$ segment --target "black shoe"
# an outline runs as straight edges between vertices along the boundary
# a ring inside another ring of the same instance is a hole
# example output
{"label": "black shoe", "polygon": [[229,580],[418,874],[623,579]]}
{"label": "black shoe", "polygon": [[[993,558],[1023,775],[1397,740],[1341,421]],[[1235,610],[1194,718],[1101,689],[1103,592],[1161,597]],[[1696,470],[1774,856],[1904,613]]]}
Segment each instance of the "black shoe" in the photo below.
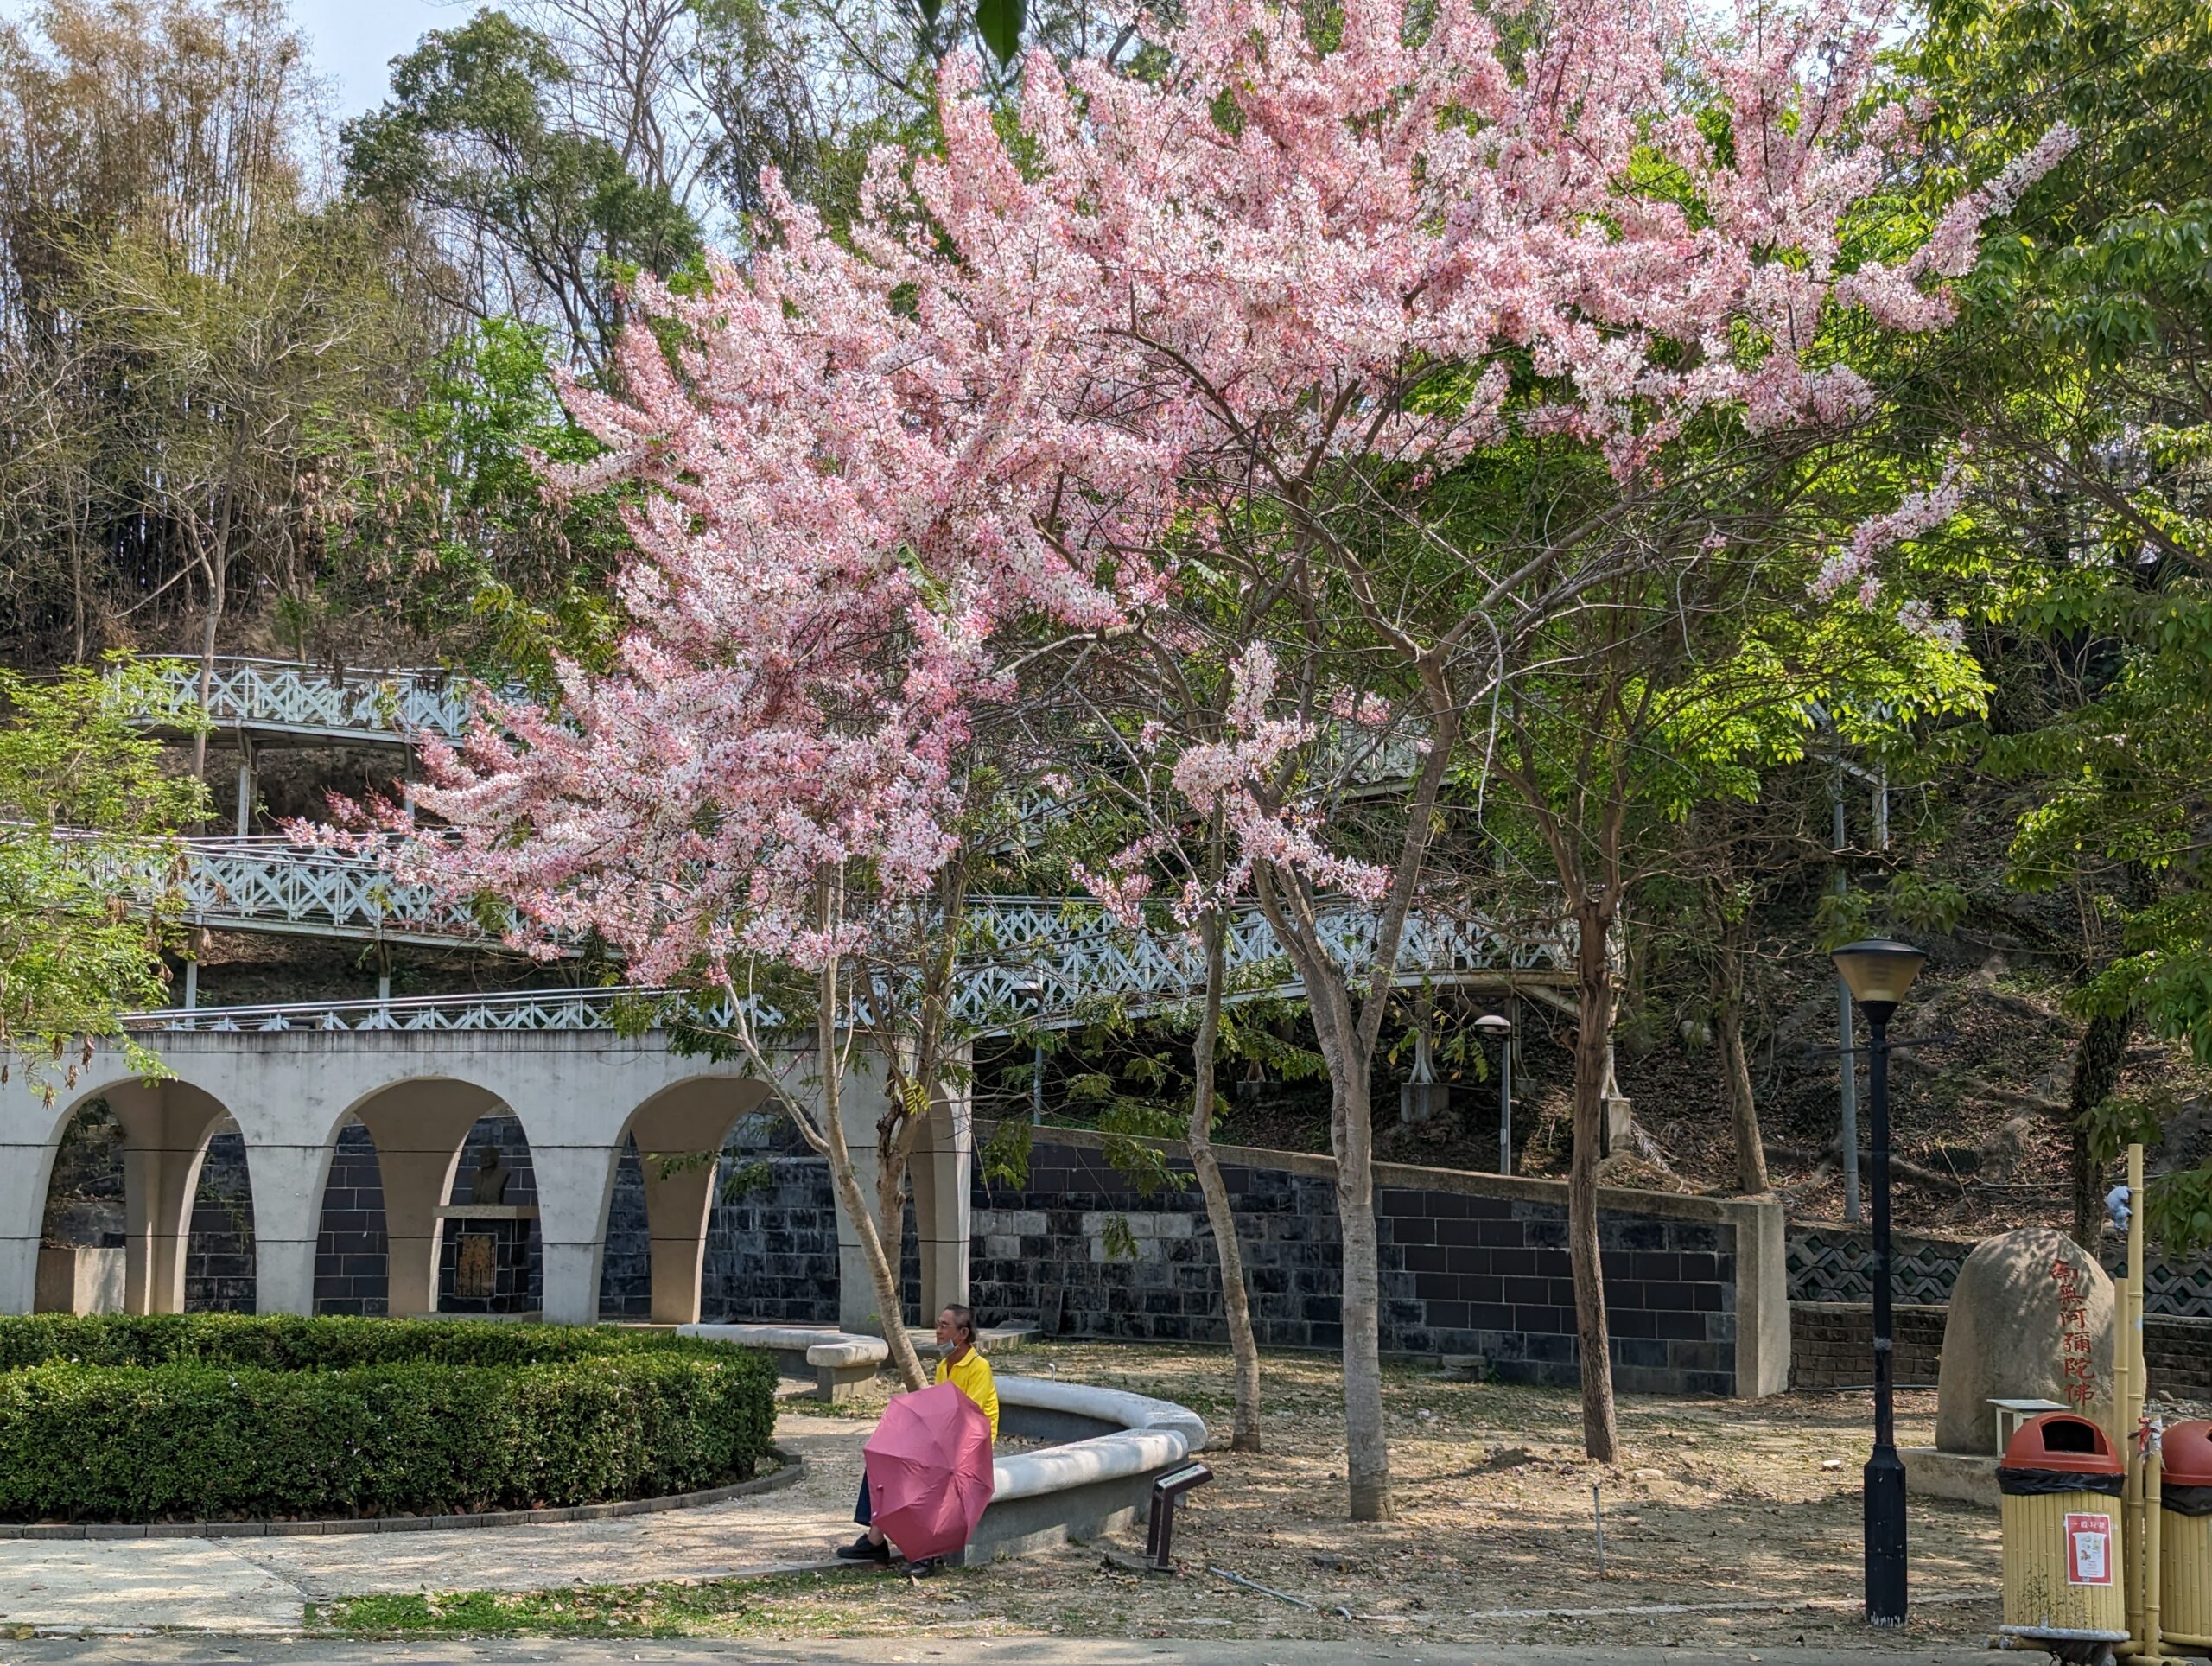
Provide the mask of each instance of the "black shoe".
{"label": "black shoe", "polygon": [[942,1569],[944,1565],[941,1558],[931,1557],[908,1563],[906,1571],[911,1577],[918,1579],[935,1577]]}
{"label": "black shoe", "polygon": [[838,1560],[888,1564],[892,1553],[887,1542],[873,1542],[864,1533],[850,1544],[839,1547],[835,1554]]}

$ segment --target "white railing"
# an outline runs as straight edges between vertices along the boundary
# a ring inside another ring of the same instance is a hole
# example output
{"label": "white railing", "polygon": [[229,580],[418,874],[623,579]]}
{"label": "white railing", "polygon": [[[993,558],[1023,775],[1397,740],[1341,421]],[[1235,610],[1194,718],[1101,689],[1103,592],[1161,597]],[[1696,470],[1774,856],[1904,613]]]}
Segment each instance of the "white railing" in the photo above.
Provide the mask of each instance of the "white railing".
{"label": "white railing", "polygon": [[[101,856],[117,893],[148,906],[160,898],[188,924],[213,929],[287,932],[366,940],[448,945],[495,938],[466,907],[438,899],[429,887],[399,883],[375,859],[302,849],[275,838],[193,840]],[[1192,999],[1203,991],[1204,955],[1189,932],[1121,928],[1089,900],[985,895],[969,898],[963,918],[956,1012],[966,1025],[994,1029],[1040,1019],[1065,1023],[1111,1005],[1141,1011]],[[1541,923],[1512,929],[1481,917],[1417,913],[1408,920],[1392,977],[1400,982],[1494,981],[1509,973],[1542,982],[1560,979],[1573,966],[1573,928]],[[1225,953],[1232,987],[1240,998],[1299,992],[1301,985],[1264,914],[1248,907],[1233,918]],[[1377,923],[1371,912],[1344,906],[1323,915],[1322,932],[1332,960],[1357,976],[1371,964]],[[909,918],[903,930],[917,936],[931,925]]]}
{"label": "white railing", "polygon": [[[216,730],[246,729],[350,741],[410,744],[429,734],[450,742],[461,737],[474,713],[473,684],[442,670],[416,668],[345,671],[301,663],[258,658],[224,658],[214,660],[205,714]],[[153,662],[159,691],[155,700],[136,704],[130,715],[149,727],[195,722],[201,711],[199,666],[194,663],[164,658]]]}
{"label": "white railing", "polygon": [[[1194,1000],[1203,992],[1204,958],[1196,943],[1181,933],[1126,932],[1107,923],[1071,919],[1069,908],[1041,900],[983,898],[971,903],[971,924],[1004,932],[957,970],[953,1008],[963,1026],[981,1035],[1034,1026],[1054,1029],[1095,1020],[1109,1006],[1132,1016],[1155,1012]],[[599,1030],[613,1028],[616,1010],[627,1002],[647,1027],[664,1027],[675,1010],[667,992],[626,986],[478,995],[348,1001],[174,1009],[133,1015],[133,1028],[278,1032],[292,1030]],[[1481,922],[1409,919],[1392,980],[1399,984],[1560,981],[1572,966],[1572,935],[1514,936]],[[1264,918],[1252,912],[1234,921],[1229,954],[1232,1002],[1299,997],[1304,989]],[[1372,951],[1375,921],[1370,913],[1347,909],[1325,917],[1324,926],[1339,964],[1358,973]],[[702,1016],[709,1026],[728,1021],[728,1011],[709,1007]],[[772,1029],[779,1021],[764,1008],[760,1021]]]}
{"label": "white railing", "polygon": [[129,1015],[124,1021],[128,1030],[237,1033],[277,1033],[295,1031],[575,1031],[611,1029],[620,1002],[653,999],[650,992],[624,988],[593,988],[446,996],[298,1002],[167,1009]]}
{"label": "white railing", "polygon": [[302,849],[280,837],[193,839],[101,852],[103,871],[119,895],[143,907],[159,904],[187,925],[218,930],[257,931],[441,945],[493,939],[463,906],[439,901],[428,887],[400,882],[376,860]]}

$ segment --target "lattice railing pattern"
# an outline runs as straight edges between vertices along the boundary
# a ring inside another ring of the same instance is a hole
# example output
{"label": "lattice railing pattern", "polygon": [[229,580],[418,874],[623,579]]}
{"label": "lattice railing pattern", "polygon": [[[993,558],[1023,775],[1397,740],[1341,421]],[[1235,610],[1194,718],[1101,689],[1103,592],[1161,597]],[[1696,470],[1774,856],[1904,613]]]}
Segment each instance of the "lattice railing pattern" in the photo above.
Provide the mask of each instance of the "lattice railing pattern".
{"label": "lattice railing pattern", "polygon": [[[969,900],[957,1011],[970,1025],[1008,1026],[1048,1012],[1071,1022],[1109,1002],[1140,1010],[1191,999],[1203,989],[1204,957],[1194,938],[1181,932],[1123,930],[1087,901],[987,895]],[[486,939],[488,935],[464,907],[440,901],[425,887],[401,884],[372,859],[301,849],[275,838],[186,840],[181,863],[153,848],[137,865],[118,864],[118,890],[146,900],[175,887],[188,922],[216,929],[281,930],[376,940],[443,943]],[[1549,982],[1572,968],[1572,928],[1538,927],[1511,932],[1488,920],[1414,915],[1407,924],[1394,970],[1399,982],[1461,982],[1513,974]],[[1300,983],[1267,919],[1255,908],[1232,920],[1227,956],[1233,988],[1241,998],[1296,991]],[[1322,916],[1323,934],[1338,964],[1356,972],[1371,964],[1378,922],[1368,911],[1344,907]]]}
{"label": "lattice railing pattern", "polygon": [[[1865,1303],[1872,1300],[1872,1242],[1865,1231],[1834,1226],[1792,1228],[1788,1236],[1787,1266],[1791,1300],[1807,1303]],[[1948,1305],[1961,1265],[1975,1246],[1971,1243],[1897,1236],[1893,1241],[1895,1258],[1894,1293],[1898,1302]],[[2212,1262],[2145,1257],[2145,1310],[2177,1317],[2212,1318]],[[2116,1275],[2121,1266],[2116,1257],[2108,1257],[2105,1270]]]}
{"label": "lattice railing pattern", "polygon": [[[473,712],[470,684],[435,669],[381,669],[344,672],[308,664],[258,658],[226,658],[215,660],[206,710],[208,721],[219,730],[241,728],[340,740],[411,742],[427,734],[452,741],[461,736]],[[162,698],[132,713],[149,723],[191,721],[201,709],[198,664],[163,659],[157,667]]]}
{"label": "lattice railing pattern", "polygon": [[149,905],[157,896],[181,911],[186,923],[217,930],[278,931],[374,940],[445,944],[487,937],[466,908],[437,900],[427,887],[402,883],[372,859],[302,849],[278,837],[181,840],[175,848],[148,845],[141,854],[108,853],[103,860],[119,895]]}
{"label": "lattice railing pattern", "polygon": [[167,1010],[131,1015],[124,1022],[133,1031],[164,1030],[229,1033],[278,1033],[290,1031],[587,1031],[612,1029],[620,1002],[649,998],[647,992],[620,988],[510,992],[506,994],[285,1003]]}

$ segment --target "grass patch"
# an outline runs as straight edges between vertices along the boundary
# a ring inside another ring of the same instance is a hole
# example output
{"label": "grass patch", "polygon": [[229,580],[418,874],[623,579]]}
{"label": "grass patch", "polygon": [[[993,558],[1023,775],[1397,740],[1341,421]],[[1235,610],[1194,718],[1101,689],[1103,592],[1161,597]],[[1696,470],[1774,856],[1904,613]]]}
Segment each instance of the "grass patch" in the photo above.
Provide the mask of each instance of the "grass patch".
{"label": "grass patch", "polygon": [[[851,1575],[809,1574],[701,1581],[587,1586],[522,1593],[478,1592],[359,1596],[310,1606],[305,1616],[306,1629],[312,1634],[361,1637],[516,1636],[605,1637],[682,1636],[835,1635],[861,1627],[868,1618],[862,1607],[838,1599],[861,1594],[861,1581]],[[859,1569],[871,1587],[887,1583],[874,1570]]]}

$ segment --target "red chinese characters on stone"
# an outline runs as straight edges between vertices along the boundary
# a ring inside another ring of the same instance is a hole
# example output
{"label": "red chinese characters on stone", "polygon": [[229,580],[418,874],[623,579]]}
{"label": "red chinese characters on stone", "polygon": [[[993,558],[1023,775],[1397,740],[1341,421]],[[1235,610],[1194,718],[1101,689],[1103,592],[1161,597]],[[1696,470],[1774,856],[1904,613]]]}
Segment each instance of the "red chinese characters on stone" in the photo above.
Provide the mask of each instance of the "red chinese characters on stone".
{"label": "red chinese characters on stone", "polygon": [[2063,1372],[2066,1379],[2068,1397],[2076,1408],[2085,1408],[2094,1397],[2095,1378],[2091,1338],[2088,1330],[2083,1277],[2081,1269],[2065,1258],[2055,1258],[2050,1271],[2057,1289],[2061,1316],[2060,1351]]}

